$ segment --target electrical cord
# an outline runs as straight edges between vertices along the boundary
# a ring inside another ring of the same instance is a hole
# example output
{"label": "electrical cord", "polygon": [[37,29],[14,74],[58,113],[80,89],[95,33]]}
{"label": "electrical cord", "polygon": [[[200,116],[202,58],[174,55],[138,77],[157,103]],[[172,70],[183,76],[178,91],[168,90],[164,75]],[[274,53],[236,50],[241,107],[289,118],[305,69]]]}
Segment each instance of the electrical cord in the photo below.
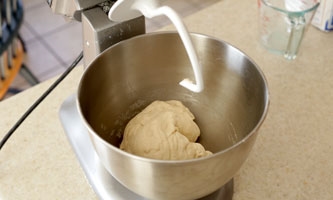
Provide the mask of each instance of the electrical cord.
{"label": "electrical cord", "polygon": [[83,57],[83,52],[81,51],[77,58],[74,61],[58,79],[41,95],[28,109],[20,118],[14,125],[7,133],[3,138],[0,143],[0,151],[2,148],[10,137],[11,137],[16,130],[24,121],[33,111],[55,88],[62,82],[64,78],[66,78],[69,73],[74,69],[81,60]]}

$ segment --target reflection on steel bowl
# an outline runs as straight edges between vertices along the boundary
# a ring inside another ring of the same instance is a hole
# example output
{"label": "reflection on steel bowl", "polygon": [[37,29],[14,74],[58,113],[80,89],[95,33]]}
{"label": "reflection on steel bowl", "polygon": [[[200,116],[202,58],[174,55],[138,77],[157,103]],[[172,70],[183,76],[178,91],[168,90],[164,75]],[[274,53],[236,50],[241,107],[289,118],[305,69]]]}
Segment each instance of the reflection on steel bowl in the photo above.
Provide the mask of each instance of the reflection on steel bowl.
{"label": "reflection on steel bowl", "polygon": [[[86,70],[80,82],[77,96],[79,111],[87,127],[96,151],[108,172],[122,184],[132,191],[147,198],[156,199],[195,199],[208,195],[221,187],[231,179],[240,168],[246,159],[255,141],[260,126],[263,122],[267,113],[269,98],[267,84],[263,74],[255,63],[242,52],[228,43],[200,34],[191,34],[202,68],[205,89],[200,93],[193,93],[177,84],[185,78],[193,78],[193,72],[183,44],[176,32],[158,32],[135,37],[119,43],[106,50],[91,63]],[[122,151],[119,147],[124,129],[129,120],[154,100],[172,100],[180,100],[196,117],[196,122],[200,128],[201,134],[199,141],[205,148],[213,152],[211,156],[195,159],[174,161],[144,158]]]}

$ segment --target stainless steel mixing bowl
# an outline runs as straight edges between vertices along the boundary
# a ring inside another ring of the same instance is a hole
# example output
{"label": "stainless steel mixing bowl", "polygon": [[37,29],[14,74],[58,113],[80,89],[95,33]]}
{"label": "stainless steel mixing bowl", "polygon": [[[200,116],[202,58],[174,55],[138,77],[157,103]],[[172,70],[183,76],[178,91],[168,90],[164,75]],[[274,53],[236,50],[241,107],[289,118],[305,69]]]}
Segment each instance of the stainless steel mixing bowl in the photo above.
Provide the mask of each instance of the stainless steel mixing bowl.
{"label": "stainless steel mixing bowl", "polygon": [[[186,77],[194,79],[192,69],[184,47],[177,33],[171,32],[162,32],[143,35],[121,42],[109,48],[94,60],[86,70],[80,82],[77,98],[79,111],[89,131],[90,136],[98,155],[106,169],[123,185],[142,196],[152,199],[193,199],[202,197],[218,189],[230,180],[240,168],[246,159],[255,141],[260,126],[263,122],[267,112],[269,99],[267,84],[263,74],[253,61],[239,50],[227,43],[210,37],[198,34],[192,34],[192,38],[202,65],[203,76],[205,87],[202,93],[193,93],[177,84]],[[136,156],[125,152],[118,148],[122,138],[123,129],[128,121],[137,113],[154,100],[169,100],[172,99],[180,100],[196,115],[196,121],[201,130],[199,141],[206,149],[214,152],[212,156],[197,159],[177,161],[154,160]]]}

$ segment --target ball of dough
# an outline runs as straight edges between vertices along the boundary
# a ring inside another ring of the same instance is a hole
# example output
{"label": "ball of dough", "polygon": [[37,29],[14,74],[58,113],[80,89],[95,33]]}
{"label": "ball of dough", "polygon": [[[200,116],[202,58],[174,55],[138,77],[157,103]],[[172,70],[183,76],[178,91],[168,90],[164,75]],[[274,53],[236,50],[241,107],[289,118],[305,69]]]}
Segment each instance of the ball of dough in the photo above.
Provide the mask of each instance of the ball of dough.
{"label": "ball of dough", "polygon": [[194,115],[179,101],[171,100],[169,101],[155,101],[134,117],[127,125],[125,129],[123,139],[120,148],[123,150],[136,155],[149,158],[167,160],[180,160],[197,158],[213,154],[205,149],[201,144],[195,142],[200,134],[200,130],[194,121]]}

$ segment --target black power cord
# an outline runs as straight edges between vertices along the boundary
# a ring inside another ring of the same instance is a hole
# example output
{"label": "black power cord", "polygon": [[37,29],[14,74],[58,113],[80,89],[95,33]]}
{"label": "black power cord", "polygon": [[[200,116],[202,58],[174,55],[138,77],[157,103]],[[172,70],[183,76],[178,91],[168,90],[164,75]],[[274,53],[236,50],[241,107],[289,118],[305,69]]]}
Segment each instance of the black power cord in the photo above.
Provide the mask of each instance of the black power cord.
{"label": "black power cord", "polygon": [[79,55],[64,73],[47,89],[29,108],[14,125],[8,132],[1,141],[0,144],[0,151],[7,141],[15,131],[24,121],[32,112],[48,95],[61,83],[63,79],[67,77],[67,76],[77,65],[83,57],[83,53],[81,50],[81,53]]}

